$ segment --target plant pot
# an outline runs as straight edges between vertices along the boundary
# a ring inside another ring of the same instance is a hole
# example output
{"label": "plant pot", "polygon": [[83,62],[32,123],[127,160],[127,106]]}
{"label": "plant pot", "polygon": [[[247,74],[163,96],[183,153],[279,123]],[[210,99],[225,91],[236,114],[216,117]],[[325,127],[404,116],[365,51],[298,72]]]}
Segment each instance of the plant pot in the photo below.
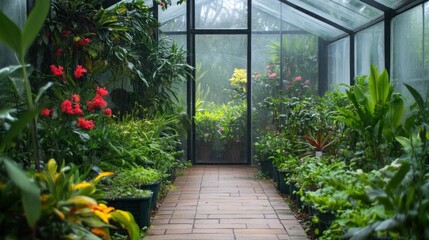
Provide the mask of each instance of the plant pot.
{"label": "plant pot", "polygon": [[212,142],[205,142],[197,141],[196,146],[196,156],[197,162],[210,162],[211,158],[212,146],[213,145]]}
{"label": "plant pot", "polygon": [[275,166],[273,166],[272,171],[272,178],[274,182],[277,182],[277,179],[278,175],[277,177],[278,173],[278,169],[277,171],[278,168]]}
{"label": "plant pot", "polygon": [[140,185],[139,188],[143,190],[148,190],[152,191],[151,205],[151,209],[155,209],[157,207],[157,203],[158,195],[160,191],[160,182],[153,182],[148,184]]}
{"label": "plant pot", "polygon": [[273,167],[272,162],[273,161],[269,160],[264,159],[259,161],[260,169],[261,172],[269,176],[272,176],[272,171]]}
{"label": "plant pot", "polygon": [[290,194],[290,189],[288,189],[289,187],[286,183],[287,179],[286,181],[287,176],[291,173],[289,171],[281,170],[279,170],[278,173],[278,179],[277,183],[278,189],[281,193],[286,194]]}
{"label": "plant pot", "polygon": [[231,142],[233,143],[229,143],[226,147],[226,157],[228,162],[240,162],[241,160],[241,154],[243,143],[241,142]]}
{"label": "plant pot", "polygon": [[323,152],[321,151],[315,151],[315,156],[316,158],[320,158],[323,154]]}
{"label": "plant pot", "polygon": [[148,227],[150,226],[151,208],[151,200],[152,196],[144,198],[127,198],[107,199],[108,205],[120,210],[129,211],[133,215],[136,222],[140,228]]}

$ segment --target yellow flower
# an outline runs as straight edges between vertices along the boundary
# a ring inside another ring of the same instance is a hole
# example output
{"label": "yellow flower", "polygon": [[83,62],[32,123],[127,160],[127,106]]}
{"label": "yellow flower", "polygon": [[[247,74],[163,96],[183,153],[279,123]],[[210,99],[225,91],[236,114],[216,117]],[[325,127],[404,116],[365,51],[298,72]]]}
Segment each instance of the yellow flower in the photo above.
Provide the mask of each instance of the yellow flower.
{"label": "yellow flower", "polygon": [[104,228],[99,228],[95,227],[91,229],[91,232],[98,236],[100,236],[107,239],[110,239],[109,235]]}
{"label": "yellow flower", "polygon": [[109,207],[104,204],[99,204],[97,205],[92,207],[92,211],[93,210],[95,215],[98,217],[104,222],[108,224],[111,217],[110,212],[114,211],[115,210],[113,207]]}

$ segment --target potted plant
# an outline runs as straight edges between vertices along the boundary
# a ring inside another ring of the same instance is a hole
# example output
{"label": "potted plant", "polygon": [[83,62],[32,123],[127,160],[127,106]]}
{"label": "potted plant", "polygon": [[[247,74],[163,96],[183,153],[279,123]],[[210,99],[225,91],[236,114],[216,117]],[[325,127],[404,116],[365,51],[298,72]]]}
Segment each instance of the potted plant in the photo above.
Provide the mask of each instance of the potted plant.
{"label": "potted plant", "polygon": [[224,115],[221,121],[221,126],[222,132],[221,139],[225,145],[225,154],[227,159],[231,162],[239,162],[241,159],[241,153],[243,146],[243,141],[245,137],[246,115],[246,109],[243,101],[243,104],[237,105],[232,105],[232,103],[223,106]]}
{"label": "potted plant", "polygon": [[149,190],[153,192],[153,195],[151,201],[151,209],[156,209],[157,203],[158,195],[160,191],[161,181],[165,174],[161,174],[158,170],[150,168],[146,168],[138,166],[139,167],[134,167],[130,169],[125,170],[124,173],[126,176],[128,182],[132,185],[140,189],[145,190]]}
{"label": "potted plant", "polygon": [[108,188],[107,201],[111,206],[125,210],[131,212],[140,228],[149,227],[150,223],[151,209],[152,208],[151,203],[153,192],[149,190],[144,190],[139,188],[135,185],[136,181],[135,175],[128,175],[129,171],[122,171],[114,178],[111,184]]}
{"label": "potted plant", "polygon": [[324,137],[324,131],[320,128],[314,137],[310,135],[305,135],[303,136],[312,147],[314,148],[315,152],[315,156],[316,158],[320,158],[323,154],[323,150],[328,147],[335,143],[339,138],[337,137],[333,139],[331,137],[333,133],[333,131],[329,131]]}
{"label": "potted plant", "polygon": [[196,151],[198,161],[205,162],[209,162],[212,150],[213,144],[214,139],[219,135],[221,129],[219,127],[219,116],[215,113],[209,111],[205,109],[201,109],[201,110],[197,112],[195,116],[196,132],[196,147],[197,153]]}

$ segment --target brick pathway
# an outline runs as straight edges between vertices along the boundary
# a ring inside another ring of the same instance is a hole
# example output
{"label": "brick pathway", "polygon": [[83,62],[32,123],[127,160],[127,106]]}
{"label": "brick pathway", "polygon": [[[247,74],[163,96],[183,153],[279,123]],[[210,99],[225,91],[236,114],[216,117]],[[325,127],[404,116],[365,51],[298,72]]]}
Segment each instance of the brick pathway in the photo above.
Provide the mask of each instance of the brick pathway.
{"label": "brick pathway", "polygon": [[287,205],[269,180],[259,180],[255,178],[257,170],[253,167],[247,166],[192,166],[184,172],[183,176],[177,177],[174,183],[176,189],[170,190],[162,205],[153,220],[151,226],[145,239],[149,240],[168,239],[175,240],[179,239],[218,240],[247,240],[308,239],[302,227],[293,215]]}

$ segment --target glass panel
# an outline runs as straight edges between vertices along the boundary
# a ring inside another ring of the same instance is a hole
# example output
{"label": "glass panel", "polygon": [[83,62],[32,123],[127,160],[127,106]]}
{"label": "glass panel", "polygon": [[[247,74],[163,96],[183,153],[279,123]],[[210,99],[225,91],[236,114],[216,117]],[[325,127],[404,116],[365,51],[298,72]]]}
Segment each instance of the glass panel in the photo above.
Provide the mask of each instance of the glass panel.
{"label": "glass panel", "polygon": [[282,4],[282,19],[287,22],[299,28],[308,32],[316,35],[328,41],[332,40],[344,34],[344,32],[325,23],[314,18],[286,5],[287,4]]}
{"label": "glass panel", "polygon": [[363,30],[359,32],[355,35],[355,76],[369,75],[370,69],[370,64],[377,66],[380,70],[384,69],[385,65],[384,54],[384,21],[369,28]]}
{"label": "glass panel", "polygon": [[[277,0],[254,0],[252,3],[253,10],[252,13],[252,31],[271,31],[280,30],[280,22],[279,18],[280,14],[280,2]],[[277,15],[272,15],[271,12],[277,12]],[[263,8],[259,7],[261,4],[265,4]],[[265,11],[268,7],[269,11]]]}
{"label": "glass panel", "polygon": [[350,39],[351,38],[347,37],[328,45],[328,90],[335,90],[338,86],[338,89],[343,90],[346,88],[340,85],[341,83],[350,84]]}
{"label": "glass panel", "polygon": [[425,3],[424,8],[424,27],[425,25],[424,34],[424,40],[423,38],[425,52],[424,55],[424,61],[425,71],[424,76],[426,76],[426,82],[429,82],[429,38],[429,3]]}
{"label": "glass panel", "polygon": [[[0,5],[0,11],[6,15],[19,26],[22,26],[26,18],[26,0],[17,0],[15,1],[3,1]],[[0,69],[6,66],[11,65],[17,64],[18,62],[13,51],[8,48],[0,42]]]}
{"label": "glass panel", "polygon": [[423,39],[423,4],[399,15],[392,20],[392,61],[391,80],[395,86],[395,90],[399,91],[408,96],[410,96],[408,92],[402,83],[407,83],[419,90],[421,94],[426,94],[426,92],[428,85],[427,75],[424,77],[423,52]]}
{"label": "glass panel", "polygon": [[161,31],[186,31],[186,3],[184,3],[179,5],[175,4],[174,4],[168,7],[167,10],[163,11],[161,7],[159,7],[159,19],[161,26]]}
{"label": "glass panel", "polygon": [[196,163],[247,163],[246,149],[247,121],[246,90],[247,74],[246,75],[247,61],[247,35],[196,35],[196,114],[195,118],[196,126]]}
{"label": "glass panel", "polygon": [[243,29],[247,28],[247,0],[201,0],[195,2],[195,24],[197,29]]}
{"label": "glass panel", "polygon": [[358,0],[346,0],[348,1],[340,0],[290,0],[290,2],[295,4],[312,12],[322,17],[337,23],[349,29],[355,29],[383,15],[383,12],[364,3]]}
{"label": "glass panel", "polygon": [[[187,101],[187,83],[180,81],[175,82],[173,87],[175,95],[172,99],[177,99],[175,101],[180,108],[179,112],[186,113],[188,108]],[[176,44],[180,48],[186,49],[186,34],[172,34],[170,35],[161,35],[160,37],[166,42],[170,44]],[[180,133],[181,148],[184,152],[183,159],[181,160],[187,160],[188,153],[187,138],[187,131]]]}
{"label": "glass panel", "polygon": [[413,1],[415,0],[375,0],[375,1],[387,6],[391,8],[393,8],[395,9],[405,4],[406,3],[408,3]]}

